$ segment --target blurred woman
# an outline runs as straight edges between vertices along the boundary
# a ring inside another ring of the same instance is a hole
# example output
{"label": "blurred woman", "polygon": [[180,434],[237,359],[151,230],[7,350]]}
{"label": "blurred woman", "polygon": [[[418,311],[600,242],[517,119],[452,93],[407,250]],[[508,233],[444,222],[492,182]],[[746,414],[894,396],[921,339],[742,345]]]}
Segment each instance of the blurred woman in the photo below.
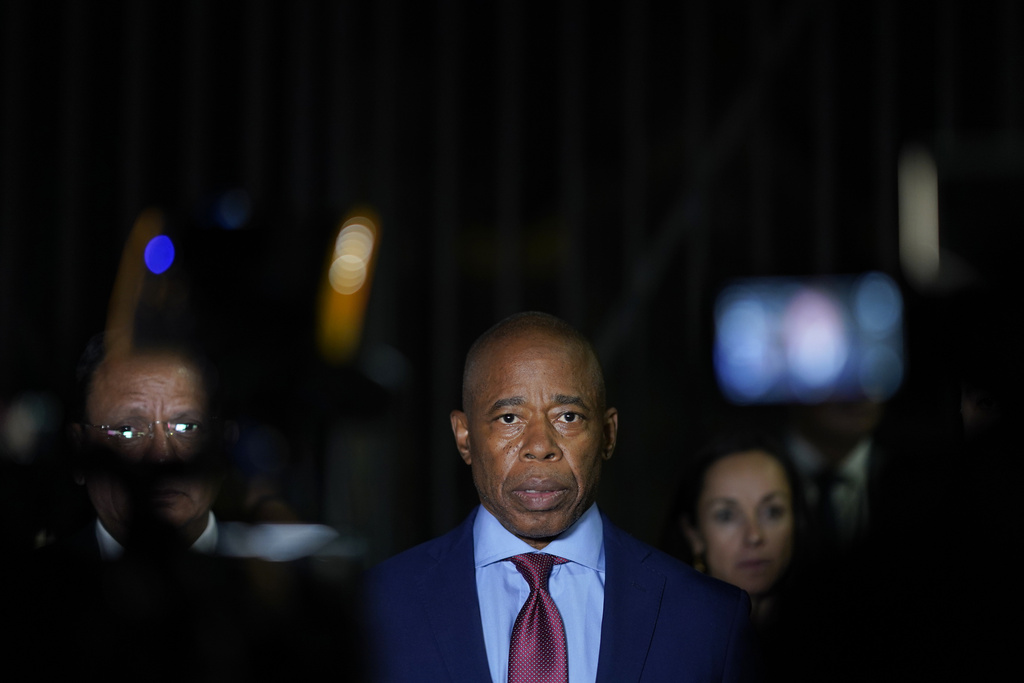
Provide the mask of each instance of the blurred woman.
{"label": "blurred woman", "polygon": [[675,548],[665,548],[690,562],[697,569],[746,590],[752,599],[752,618],[760,627],[769,621],[778,595],[789,576],[806,527],[806,517],[796,472],[777,446],[766,437],[755,435],[722,437],[708,445],[695,459],[681,485],[671,520],[678,543]]}

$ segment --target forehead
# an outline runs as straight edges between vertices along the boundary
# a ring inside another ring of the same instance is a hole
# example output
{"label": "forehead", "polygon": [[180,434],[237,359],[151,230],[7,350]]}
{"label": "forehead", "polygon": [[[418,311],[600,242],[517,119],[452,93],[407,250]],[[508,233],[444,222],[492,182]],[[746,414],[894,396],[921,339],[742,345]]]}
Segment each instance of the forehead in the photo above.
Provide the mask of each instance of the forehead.
{"label": "forehead", "polygon": [[752,450],[725,456],[710,466],[705,477],[703,492],[705,496],[722,495],[739,492],[761,495],[776,491],[790,494],[790,487],[783,467],[774,457],[760,450]]}
{"label": "forehead", "polygon": [[97,368],[87,402],[90,411],[99,408],[108,408],[120,403],[131,402],[145,403],[158,401],[204,405],[206,397],[201,375],[197,367],[184,357],[169,353],[161,354],[135,355],[107,359]]}
{"label": "forehead", "polygon": [[492,395],[525,391],[550,390],[564,392],[570,388],[574,393],[592,397],[598,392],[595,361],[581,345],[554,335],[534,332],[492,342],[478,357],[470,374],[470,382],[474,395],[484,400]]}

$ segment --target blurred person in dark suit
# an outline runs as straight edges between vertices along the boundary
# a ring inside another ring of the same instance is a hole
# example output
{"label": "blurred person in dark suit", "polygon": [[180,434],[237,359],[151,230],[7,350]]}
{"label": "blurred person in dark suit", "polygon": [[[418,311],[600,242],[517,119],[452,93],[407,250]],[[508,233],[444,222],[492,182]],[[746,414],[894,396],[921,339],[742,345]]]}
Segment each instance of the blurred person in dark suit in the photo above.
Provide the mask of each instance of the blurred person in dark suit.
{"label": "blurred person in dark suit", "polygon": [[[451,422],[458,452],[471,469],[481,503],[456,530],[385,561],[366,576],[365,612],[374,675],[382,681],[512,681],[529,680],[590,681],[741,681],[756,677],[747,596],[737,588],[705,576],[617,529],[594,503],[602,465],[613,454],[617,438],[618,412],[607,406],[601,369],[591,344],[567,323],[544,313],[522,313],[503,320],[482,335],[468,352],[463,379],[463,410],[452,411]],[[551,649],[530,646],[523,632],[536,616],[535,608],[546,614],[544,635],[535,634],[534,646],[550,637]],[[517,677],[536,673],[544,652],[557,652],[558,663],[541,678]]]}
{"label": "blurred person in dark suit", "polygon": [[867,399],[856,401],[838,401],[790,407],[789,429],[784,438],[789,455],[800,474],[814,525],[816,543],[822,551],[842,553],[864,540],[870,533],[874,500],[886,455],[874,436],[885,411],[885,404]]}

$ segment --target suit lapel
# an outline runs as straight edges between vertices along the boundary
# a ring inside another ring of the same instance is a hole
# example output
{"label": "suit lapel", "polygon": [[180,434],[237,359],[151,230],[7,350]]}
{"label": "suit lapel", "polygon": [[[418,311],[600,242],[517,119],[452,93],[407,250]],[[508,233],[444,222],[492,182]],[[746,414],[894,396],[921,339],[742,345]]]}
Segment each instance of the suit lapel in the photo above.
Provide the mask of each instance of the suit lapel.
{"label": "suit lapel", "polygon": [[455,532],[451,546],[439,548],[435,563],[425,568],[418,580],[425,598],[428,618],[444,662],[454,681],[481,681],[490,679],[476,587],[472,531],[475,511]]}
{"label": "suit lapel", "polygon": [[643,561],[650,552],[613,525],[603,515],[606,568],[605,597],[597,681],[610,683],[627,680],[638,681],[641,676],[653,636],[665,585],[665,577],[643,567]]}

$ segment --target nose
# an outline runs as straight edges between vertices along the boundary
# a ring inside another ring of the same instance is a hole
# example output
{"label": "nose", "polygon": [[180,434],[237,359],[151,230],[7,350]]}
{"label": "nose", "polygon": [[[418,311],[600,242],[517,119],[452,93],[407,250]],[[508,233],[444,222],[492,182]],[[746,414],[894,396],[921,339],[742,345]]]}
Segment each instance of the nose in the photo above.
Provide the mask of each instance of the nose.
{"label": "nose", "polygon": [[562,452],[558,443],[554,427],[546,420],[536,420],[529,423],[524,431],[523,440],[520,451],[520,457],[529,460],[540,460],[553,461],[562,458]]}
{"label": "nose", "polygon": [[763,531],[760,523],[756,518],[753,520],[748,522],[746,527],[745,542],[749,545],[755,546],[760,544],[764,541]]}
{"label": "nose", "polygon": [[161,422],[155,422],[151,429],[151,435],[146,446],[147,449],[145,455],[147,459],[157,462],[163,462],[176,457],[176,453],[166,430],[166,426]]}

